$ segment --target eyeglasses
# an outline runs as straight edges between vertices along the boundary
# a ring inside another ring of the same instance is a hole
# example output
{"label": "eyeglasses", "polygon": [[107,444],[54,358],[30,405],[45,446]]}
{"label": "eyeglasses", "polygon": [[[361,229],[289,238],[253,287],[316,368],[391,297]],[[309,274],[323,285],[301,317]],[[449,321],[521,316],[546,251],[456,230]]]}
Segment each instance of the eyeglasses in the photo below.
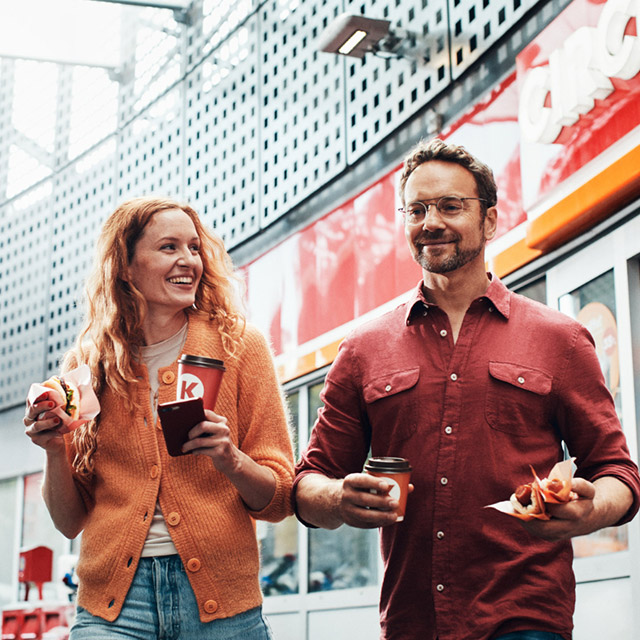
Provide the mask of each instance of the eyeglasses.
{"label": "eyeglasses", "polygon": [[484,198],[470,197],[465,197],[461,198],[454,196],[444,196],[433,202],[424,202],[420,201],[409,204],[406,208],[400,208],[399,211],[403,213],[405,220],[408,224],[415,225],[423,222],[431,206],[435,206],[439,213],[446,218],[453,218],[460,214],[464,209],[464,201],[469,200],[476,200],[486,202]]}

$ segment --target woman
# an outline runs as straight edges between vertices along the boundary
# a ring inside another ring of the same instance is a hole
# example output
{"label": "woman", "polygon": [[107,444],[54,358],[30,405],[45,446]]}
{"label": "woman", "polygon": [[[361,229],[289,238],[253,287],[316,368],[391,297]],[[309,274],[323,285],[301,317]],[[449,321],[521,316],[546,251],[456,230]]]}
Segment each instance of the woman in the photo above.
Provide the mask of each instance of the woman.
{"label": "woman", "polygon": [[[87,310],[83,328],[73,349],[64,357],[63,372],[85,363],[90,367],[101,410],[98,417],[63,437],[59,419],[52,413],[53,397],[48,394],[27,405],[25,418],[26,434],[46,452],[43,496],[56,527],[70,539],[83,532],[77,572],[79,580],[77,616],[70,640],[113,638],[174,638],[200,640],[241,637],[250,640],[272,637],[261,613],[258,551],[253,518],[278,521],[291,513],[290,498],[294,464],[284,408],[269,349],[262,335],[246,322],[234,303],[235,285],[231,261],[220,240],[207,231],[193,209],[170,200],[142,198],[123,203],[107,220],[99,237],[95,266],[86,286]],[[176,399],[177,358],[184,353],[224,360],[226,369],[214,411],[205,411],[206,420],[193,427],[182,450],[193,455],[169,457],[156,416],[157,404]]]}

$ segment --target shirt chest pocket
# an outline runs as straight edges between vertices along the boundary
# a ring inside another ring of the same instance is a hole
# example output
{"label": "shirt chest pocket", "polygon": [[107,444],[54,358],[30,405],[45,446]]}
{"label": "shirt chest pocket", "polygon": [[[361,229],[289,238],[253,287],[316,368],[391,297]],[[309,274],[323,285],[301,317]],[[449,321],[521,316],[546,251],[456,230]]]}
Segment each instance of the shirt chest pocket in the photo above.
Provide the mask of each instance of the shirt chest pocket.
{"label": "shirt chest pocket", "polygon": [[367,406],[367,410],[372,429],[372,437],[374,441],[380,438],[388,442],[406,439],[416,430],[420,415],[420,401],[416,389],[420,376],[420,366],[398,371],[389,371],[366,382],[363,388],[363,397]]}
{"label": "shirt chest pocket", "polygon": [[544,371],[519,364],[491,361],[489,365],[489,380],[485,406],[485,418],[493,429],[525,437],[534,429],[547,421],[548,398],[552,387],[553,377]]}

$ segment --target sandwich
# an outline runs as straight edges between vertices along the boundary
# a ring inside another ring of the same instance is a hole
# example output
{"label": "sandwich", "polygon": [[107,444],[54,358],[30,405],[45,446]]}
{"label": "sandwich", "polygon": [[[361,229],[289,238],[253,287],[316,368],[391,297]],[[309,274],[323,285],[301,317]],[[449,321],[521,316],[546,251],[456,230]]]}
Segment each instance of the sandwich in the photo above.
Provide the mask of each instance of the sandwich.
{"label": "sandwich", "polygon": [[57,376],[52,377],[41,384],[55,391],[61,397],[57,405],[62,407],[66,414],[74,420],[78,419],[80,414],[79,407],[80,394],[78,389],[73,383],[66,381],[61,377]]}

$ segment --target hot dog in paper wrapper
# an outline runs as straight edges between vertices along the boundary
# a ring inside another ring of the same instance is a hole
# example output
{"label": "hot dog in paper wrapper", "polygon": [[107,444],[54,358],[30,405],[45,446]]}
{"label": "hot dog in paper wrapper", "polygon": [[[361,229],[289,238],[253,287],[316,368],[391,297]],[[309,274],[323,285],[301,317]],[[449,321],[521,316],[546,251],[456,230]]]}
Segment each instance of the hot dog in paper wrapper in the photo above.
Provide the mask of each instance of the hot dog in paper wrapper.
{"label": "hot dog in paper wrapper", "polygon": [[553,503],[558,504],[568,502],[576,497],[571,491],[572,478],[576,468],[574,462],[575,458],[570,458],[555,465],[546,478],[540,480],[534,469],[530,466],[533,476],[533,482],[518,486],[508,501],[499,502],[488,506],[496,509],[514,517],[524,520],[530,520],[534,519],[547,520],[551,518],[546,509],[546,503]]}
{"label": "hot dog in paper wrapper", "polygon": [[62,376],[53,376],[42,383],[31,385],[27,397],[29,402],[33,403],[44,394],[48,394],[48,399],[57,405],[50,412],[59,417],[63,425],[59,430],[60,434],[72,431],[98,415],[100,411],[100,405],[92,386],[91,373],[88,365],[84,364]]}

